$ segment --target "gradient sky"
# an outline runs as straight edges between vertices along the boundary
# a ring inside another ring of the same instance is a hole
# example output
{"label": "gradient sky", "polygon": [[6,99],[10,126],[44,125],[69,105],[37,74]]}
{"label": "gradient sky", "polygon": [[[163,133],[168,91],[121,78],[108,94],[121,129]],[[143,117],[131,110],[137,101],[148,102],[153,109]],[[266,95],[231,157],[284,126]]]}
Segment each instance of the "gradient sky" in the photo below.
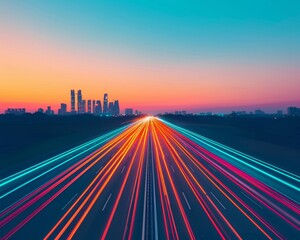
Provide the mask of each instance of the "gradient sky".
{"label": "gradient sky", "polygon": [[70,89],[82,89],[84,99],[102,99],[103,93],[108,91],[110,100],[119,99],[122,109],[129,107],[152,113],[184,109],[197,112],[210,110],[214,111],[245,110],[260,108],[269,111],[290,105],[300,106],[300,1],[258,0],[245,1],[235,0],[187,1],[164,1],[160,0],[140,1],[83,1],[71,0],[27,1],[1,0],[0,5],[0,112],[9,107],[25,107],[31,111],[50,105],[56,110],[61,102],[67,103],[69,108]]}

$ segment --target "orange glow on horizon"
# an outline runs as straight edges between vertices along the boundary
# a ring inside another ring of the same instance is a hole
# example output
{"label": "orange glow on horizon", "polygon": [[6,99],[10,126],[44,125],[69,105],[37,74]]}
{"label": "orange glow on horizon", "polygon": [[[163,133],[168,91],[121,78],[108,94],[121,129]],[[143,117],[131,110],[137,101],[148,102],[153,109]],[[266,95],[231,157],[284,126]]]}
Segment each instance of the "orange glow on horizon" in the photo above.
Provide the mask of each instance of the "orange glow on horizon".
{"label": "orange glow on horizon", "polygon": [[[195,108],[252,105],[264,103],[300,101],[298,96],[300,69],[292,66],[261,66],[257,64],[250,65],[244,64],[214,63],[202,60],[190,63],[149,61],[148,59],[138,59],[112,50],[79,48],[48,40],[34,33],[29,33],[12,27],[11,29],[4,29],[0,43],[1,56],[0,61],[0,77],[1,81],[0,96],[0,113],[9,107],[24,107],[29,111],[35,111],[40,107],[45,108],[50,105],[56,111],[61,103],[67,103],[69,111],[70,105],[70,89],[82,89],[84,99],[102,100],[105,92],[109,93],[109,100],[118,99],[122,109],[129,107],[146,112],[170,111],[177,108],[188,109]],[[290,79],[289,84],[285,84],[286,77]]]}

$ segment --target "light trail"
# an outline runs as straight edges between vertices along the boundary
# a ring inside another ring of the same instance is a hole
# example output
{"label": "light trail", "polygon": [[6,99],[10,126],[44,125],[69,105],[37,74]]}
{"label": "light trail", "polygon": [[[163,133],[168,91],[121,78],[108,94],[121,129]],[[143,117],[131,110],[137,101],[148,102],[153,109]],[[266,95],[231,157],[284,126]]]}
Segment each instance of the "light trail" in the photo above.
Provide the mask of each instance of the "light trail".
{"label": "light trail", "polygon": [[299,183],[300,177],[287,171],[165,121],[152,117],[146,117],[88,142],[1,180],[0,217],[0,239],[23,239],[30,230],[32,239],[187,239],[297,239],[300,229]]}

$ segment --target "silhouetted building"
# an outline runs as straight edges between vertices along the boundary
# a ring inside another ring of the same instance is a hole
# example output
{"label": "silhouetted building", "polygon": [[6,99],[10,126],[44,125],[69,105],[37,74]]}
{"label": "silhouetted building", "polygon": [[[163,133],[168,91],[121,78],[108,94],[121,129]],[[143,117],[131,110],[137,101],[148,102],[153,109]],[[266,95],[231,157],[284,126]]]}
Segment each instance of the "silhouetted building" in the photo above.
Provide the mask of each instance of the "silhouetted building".
{"label": "silhouetted building", "polygon": [[53,115],[55,113],[53,112],[55,111],[51,110],[51,106],[48,106],[46,112],[45,110],[45,114],[49,115]]}
{"label": "silhouetted building", "polygon": [[67,104],[61,103],[61,107],[62,108],[58,109],[58,115],[66,115],[67,113]]}
{"label": "silhouetted building", "polygon": [[125,111],[125,115],[128,115],[129,116],[133,115],[133,109],[131,108],[126,108]]}
{"label": "silhouetted building", "polygon": [[106,93],[104,94],[103,105],[103,113],[106,114],[108,113],[108,94]]}
{"label": "silhouetted building", "polygon": [[116,116],[120,115],[120,110],[119,101],[117,100],[115,100],[113,106],[113,115]]}
{"label": "silhouetted building", "polygon": [[5,111],[5,115],[6,114],[21,115],[26,113],[26,109],[24,108],[9,108]]}
{"label": "silhouetted building", "polygon": [[82,108],[81,113],[86,113],[86,106],[87,108],[86,104],[86,100],[82,100],[81,105]]}
{"label": "silhouetted building", "polygon": [[83,112],[82,96],[82,94],[81,90],[78,90],[77,95],[77,110],[78,114],[82,114]]}
{"label": "silhouetted building", "polygon": [[135,115],[141,115],[143,113],[141,111],[137,110],[135,111]]}
{"label": "silhouetted building", "polygon": [[44,112],[43,108],[39,108],[37,111],[37,113],[44,113]]}
{"label": "silhouetted building", "polygon": [[265,112],[259,109],[258,109],[253,112],[257,115],[264,115],[265,113]]}
{"label": "silhouetted building", "polygon": [[182,111],[175,111],[175,115],[186,115],[187,113],[188,112],[184,110]]}
{"label": "silhouetted building", "polygon": [[71,90],[71,113],[75,113],[76,112],[75,107],[75,90]]}
{"label": "silhouetted building", "polygon": [[102,101],[98,100],[96,102],[94,114],[97,115],[101,115],[102,113],[102,109],[101,102]]}
{"label": "silhouetted building", "polygon": [[283,111],[281,110],[277,110],[276,114],[278,118],[279,117],[282,117],[283,115]]}
{"label": "silhouetted building", "polygon": [[92,102],[92,113],[95,114],[95,110],[96,102],[94,99]]}
{"label": "silhouetted building", "polygon": [[114,105],[114,103],[113,102],[109,102],[108,113],[109,115],[113,115]]}
{"label": "silhouetted building", "polygon": [[92,113],[91,102],[91,100],[88,100],[87,108],[88,110],[87,111],[90,115]]}
{"label": "silhouetted building", "polygon": [[289,116],[300,116],[300,108],[294,107],[290,106],[292,107],[288,107],[287,111]]}

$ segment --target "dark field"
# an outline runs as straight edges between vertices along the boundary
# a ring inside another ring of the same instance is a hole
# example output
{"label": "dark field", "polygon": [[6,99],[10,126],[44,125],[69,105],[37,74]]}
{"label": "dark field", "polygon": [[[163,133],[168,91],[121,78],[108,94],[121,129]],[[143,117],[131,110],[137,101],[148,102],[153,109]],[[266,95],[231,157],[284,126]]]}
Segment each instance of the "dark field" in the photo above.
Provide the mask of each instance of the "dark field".
{"label": "dark field", "polygon": [[185,116],[165,115],[162,118],[168,121],[207,137],[243,152],[292,172],[300,174],[300,118],[298,117],[289,118],[289,117],[275,119],[270,117],[229,117],[207,116]]}
{"label": "dark field", "polygon": [[134,119],[136,117],[98,117],[90,115],[60,116],[49,116],[42,114],[27,114],[22,116],[4,115],[0,115],[0,177],[5,171],[5,174],[12,173],[53,156],[87,141],[93,138],[120,127]]}

